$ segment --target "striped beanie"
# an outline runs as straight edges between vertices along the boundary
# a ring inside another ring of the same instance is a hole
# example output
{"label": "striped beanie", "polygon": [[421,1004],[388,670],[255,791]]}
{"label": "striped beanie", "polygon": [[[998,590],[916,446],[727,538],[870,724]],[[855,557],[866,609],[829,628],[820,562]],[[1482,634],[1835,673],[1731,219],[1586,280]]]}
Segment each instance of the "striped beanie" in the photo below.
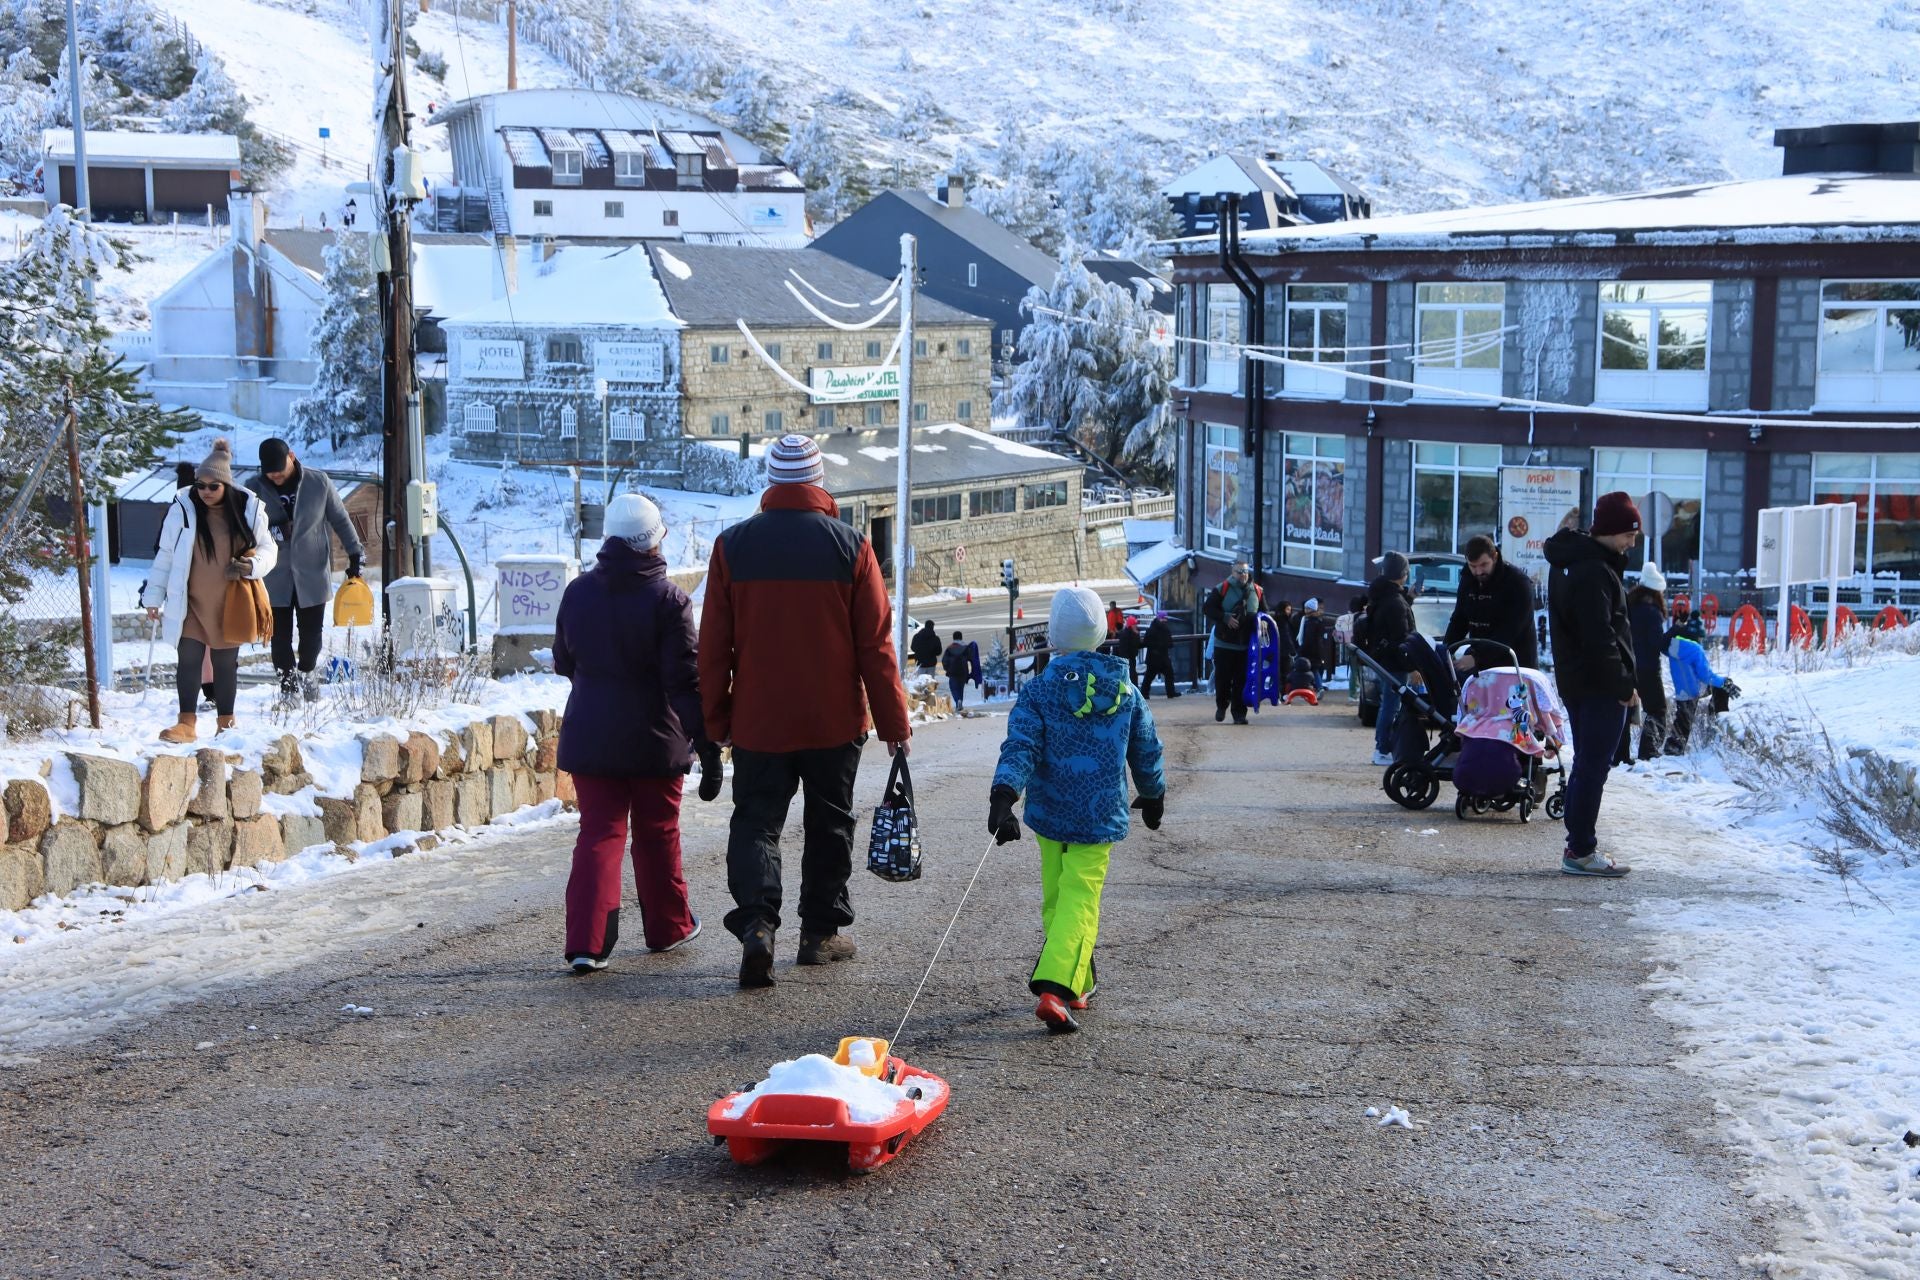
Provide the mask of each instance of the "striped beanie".
{"label": "striped beanie", "polygon": [[769,484],[820,484],[824,478],[824,463],[818,447],[810,437],[794,434],[785,435],[773,445],[766,455],[766,468]]}

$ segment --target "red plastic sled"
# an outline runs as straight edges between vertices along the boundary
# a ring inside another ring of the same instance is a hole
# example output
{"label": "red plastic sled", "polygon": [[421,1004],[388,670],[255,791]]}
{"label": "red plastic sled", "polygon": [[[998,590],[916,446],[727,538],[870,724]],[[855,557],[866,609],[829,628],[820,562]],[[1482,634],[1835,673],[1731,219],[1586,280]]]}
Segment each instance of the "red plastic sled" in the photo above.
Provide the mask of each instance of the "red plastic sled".
{"label": "red plastic sled", "polygon": [[1311,689],[1296,689],[1285,694],[1285,703],[1296,704],[1303,702],[1311,706],[1319,706],[1319,696]]}
{"label": "red plastic sled", "polygon": [[[866,1173],[892,1160],[910,1138],[919,1134],[945,1110],[950,1089],[944,1080],[888,1054],[879,1077],[895,1085],[911,1077],[921,1097],[904,1099],[890,1117],[870,1124],[851,1121],[845,1101],[836,1098],[789,1094],[770,1094],[750,1104],[739,1117],[726,1114],[738,1092],[719,1099],[708,1109],[707,1126],[716,1143],[724,1141],[733,1160],[740,1165],[758,1164],[774,1155],[786,1142],[803,1141],[846,1144],[849,1169]],[[843,1042],[838,1059],[845,1063],[846,1046]]]}

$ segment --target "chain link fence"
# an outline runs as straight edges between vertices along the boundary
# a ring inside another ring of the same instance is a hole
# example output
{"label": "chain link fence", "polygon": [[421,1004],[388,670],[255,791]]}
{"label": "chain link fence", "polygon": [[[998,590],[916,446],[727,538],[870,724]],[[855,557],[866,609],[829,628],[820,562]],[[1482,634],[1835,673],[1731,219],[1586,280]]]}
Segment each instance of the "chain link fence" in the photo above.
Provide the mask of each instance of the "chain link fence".
{"label": "chain link fence", "polygon": [[70,727],[85,713],[87,652],[82,625],[82,563],[80,538],[60,428],[53,424],[36,439],[14,439],[15,449],[6,450],[6,474],[0,476],[0,723],[9,734],[31,733],[50,727]]}

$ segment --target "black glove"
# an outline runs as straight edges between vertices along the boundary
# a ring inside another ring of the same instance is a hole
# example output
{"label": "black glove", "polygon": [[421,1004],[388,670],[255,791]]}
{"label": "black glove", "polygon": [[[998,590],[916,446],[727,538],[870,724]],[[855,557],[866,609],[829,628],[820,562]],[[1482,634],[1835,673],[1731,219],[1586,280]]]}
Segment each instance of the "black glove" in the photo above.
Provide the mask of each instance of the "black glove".
{"label": "black glove", "polygon": [[1140,812],[1143,821],[1149,830],[1159,830],[1164,812],[1165,800],[1163,795],[1158,797],[1136,796],[1130,807]]}
{"label": "black glove", "polygon": [[228,581],[238,581],[249,577],[249,569],[248,560],[237,558],[229,561],[225,569],[225,576]]}
{"label": "black glove", "polygon": [[363,558],[359,555],[349,555],[346,575],[347,579],[360,579],[363,575]]}
{"label": "black glove", "polygon": [[702,801],[711,802],[719,796],[723,782],[723,767],[721,749],[715,744],[706,744],[697,748],[701,771],[701,778],[698,788],[698,795]]}
{"label": "black glove", "polygon": [[1723,680],[1721,689],[1729,699],[1735,699],[1742,696],[1740,688],[1732,679]]}
{"label": "black glove", "polygon": [[1021,832],[1020,824],[1012,809],[1018,798],[1018,792],[1002,783],[991,790],[988,829],[999,845],[1017,840]]}

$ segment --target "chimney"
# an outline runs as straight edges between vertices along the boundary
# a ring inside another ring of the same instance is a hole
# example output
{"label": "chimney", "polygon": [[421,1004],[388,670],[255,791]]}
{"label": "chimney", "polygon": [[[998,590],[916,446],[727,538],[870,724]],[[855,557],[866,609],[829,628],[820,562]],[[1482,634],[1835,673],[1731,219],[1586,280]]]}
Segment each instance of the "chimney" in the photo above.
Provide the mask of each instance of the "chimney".
{"label": "chimney", "polygon": [[946,181],[945,196],[945,205],[950,208],[965,208],[965,180],[963,176],[958,174],[949,174]]}
{"label": "chimney", "polygon": [[1838,124],[1818,127],[1775,130],[1774,145],[1783,149],[1783,175],[1826,173],[1920,174],[1920,121]]}
{"label": "chimney", "polygon": [[517,293],[517,278],[518,246],[516,237],[509,235],[499,238],[497,260],[500,272],[496,279],[495,297],[510,297]]}

